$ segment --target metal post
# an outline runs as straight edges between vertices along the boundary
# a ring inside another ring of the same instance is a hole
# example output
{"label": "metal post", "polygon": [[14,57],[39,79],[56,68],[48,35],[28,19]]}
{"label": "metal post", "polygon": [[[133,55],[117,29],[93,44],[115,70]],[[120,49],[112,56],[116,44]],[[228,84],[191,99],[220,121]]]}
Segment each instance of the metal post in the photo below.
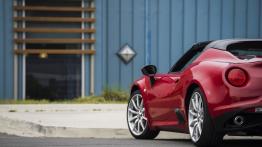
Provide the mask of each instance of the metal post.
{"label": "metal post", "polygon": [[[81,75],[82,79],[80,80],[82,81],[81,84],[81,97],[84,97],[85,95],[85,77],[86,79],[85,74],[85,55],[81,55],[81,72],[82,70]],[[83,21],[81,24],[81,29],[84,29],[85,28],[85,24]],[[81,45],[81,49],[84,50],[85,50],[85,43],[82,43]],[[85,34],[86,33],[82,32],[81,37],[81,39],[85,39]],[[82,8],[86,7],[85,6],[84,0],[82,0],[81,5]],[[82,19],[86,18],[85,17],[84,11],[82,11],[81,14]]]}
{"label": "metal post", "polygon": [[[22,72],[23,80],[22,79],[23,86],[22,84],[23,88],[22,86],[23,91],[22,92],[22,99],[25,100],[26,98],[26,55],[23,55],[23,66],[22,64],[23,68],[23,72],[22,70],[23,74]],[[22,28],[26,28],[26,25],[24,19],[22,22]],[[22,34],[22,39],[26,39],[26,35],[24,31]],[[22,13],[22,17],[25,17],[25,10],[23,10]],[[26,44],[24,43],[22,45],[24,51],[26,47]],[[22,6],[25,7],[25,0],[22,1]]]}
{"label": "metal post", "polygon": [[145,57],[146,55],[145,59],[145,63],[147,64],[150,64],[151,62],[151,19],[150,6],[151,0],[145,0]]}
{"label": "metal post", "polygon": [[[16,54],[14,56],[14,99],[17,100],[18,98],[18,58]],[[18,37],[18,36],[17,32],[14,32],[14,38],[17,39]],[[17,11],[14,12],[14,17],[17,17],[18,16]],[[17,22],[14,22],[14,27],[16,28],[18,27]],[[17,4],[17,0],[15,0],[13,4],[15,6],[19,5]],[[16,49],[18,49],[18,46],[15,42],[14,47]]]}
{"label": "metal post", "polygon": [[[90,95],[94,95],[95,87],[94,89],[95,85],[94,81],[95,77],[95,59],[94,55],[91,55],[90,58]],[[95,5],[94,1],[91,1],[91,2],[90,6],[93,7],[95,7]],[[94,50],[95,47],[93,43],[91,46],[91,50]],[[93,13],[91,13],[91,18],[95,18],[95,14]],[[90,28],[94,28],[95,26],[93,22],[90,27]],[[94,39],[94,34],[92,34],[90,38],[93,39]]]}

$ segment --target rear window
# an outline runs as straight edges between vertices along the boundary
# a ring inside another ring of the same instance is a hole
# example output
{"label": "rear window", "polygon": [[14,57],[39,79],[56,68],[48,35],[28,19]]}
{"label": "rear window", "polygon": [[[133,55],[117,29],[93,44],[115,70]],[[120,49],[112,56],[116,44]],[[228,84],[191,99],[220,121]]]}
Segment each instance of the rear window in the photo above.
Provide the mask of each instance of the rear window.
{"label": "rear window", "polygon": [[262,57],[262,42],[241,42],[243,43],[239,43],[233,44],[229,46],[228,46],[227,50],[237,57],[241,59],[245,59],[260,58]]}

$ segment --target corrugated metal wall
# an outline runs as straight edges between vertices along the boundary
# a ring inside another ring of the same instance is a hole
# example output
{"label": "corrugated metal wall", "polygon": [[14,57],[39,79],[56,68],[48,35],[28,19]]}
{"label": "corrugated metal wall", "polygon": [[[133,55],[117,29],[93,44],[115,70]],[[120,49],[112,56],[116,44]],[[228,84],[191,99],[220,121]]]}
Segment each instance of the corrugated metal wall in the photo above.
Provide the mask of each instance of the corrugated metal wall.
{"label": "corrugated metal wall", "polygon": [[13,29],[12,22],[12,1],[10,0],[0,0],[0,99],[5,98],[13,98],[13,50],[12,45],[13,47],[12,37],[13,39],[12,32],[12,27]]}
{"label": "corrugated metal wall", "polygon": [[[194,43],[200,41],[224,38],[262,38],[262,0],[149,0],[150,4],[152,39],[152,47],[149,53],[145,53],[145,0],[96,0],[96,15],[97,21],[96,26],[97,30],[96,37],[96,48],[97,52],[95,56],[95,88],[96,94],[99,94],[104,87],[111,86],[109,87],[128,89],[133,80],[141,76],[140,69],[145,63],[145,58],[146,54],[150,56],[151,63],[157,65],[160,72],[166,72],[173,63]],[[9,98],[13,97],[13,65],[14,57],[13,53],[12,16],[12,0],[0,0],[0,98]],[[132,62],[126,65],[117,57],[116,52],[127,43],[136,50],[137,55]],[[86,73],[89,78],[89,69]],[[89,64],[89,59],[85,61]],[[89,85],[88,79],[86,79]]]}
{"label": "corrugated metal wall", "polygon": [[[95,80],[95,90],[97,94],[103,89],[101,88],[108,86],[116,88],[121,87],[127,88],[134,78],[140,77],[140,72],[137,72],[144,63],[145,52],[144,50],[145,46],[144,27],[145,22],[144,19],[144,8],[145,2],[142,0],[96,0],[97,14],[96,13],[97,23],[97,32],[96,36],[97,40],[96,45],[96,50],[97,50],[95,58],[96,65]],[[131,47],[135,49],[138,54],[137,55],[132,62],[127,65],[120,60],[116,54],[117,51],[128,42]]]}
{"label": "corrugated metal wall", "polygon": [[[167,72],[171,65],[175,63],[180,56],[194,43],[200,41],[228,38],[262,38],[262,0],[149,0],[150,6],[152,38],[152,47],[149,53],[151,63],[157,65],[160,72]],[[97,40],[96,48],[97,52],[96,57],[96,71],[95,88],[97,95],[105,86],[127,89],[133,80],[141,76],[140,69],[145,63],[145,0],[96,0],[97,14],[97,32],[96,36]],[[133,47],[138,54],[130,64],[126,65],[114,54],[126,43]]]}

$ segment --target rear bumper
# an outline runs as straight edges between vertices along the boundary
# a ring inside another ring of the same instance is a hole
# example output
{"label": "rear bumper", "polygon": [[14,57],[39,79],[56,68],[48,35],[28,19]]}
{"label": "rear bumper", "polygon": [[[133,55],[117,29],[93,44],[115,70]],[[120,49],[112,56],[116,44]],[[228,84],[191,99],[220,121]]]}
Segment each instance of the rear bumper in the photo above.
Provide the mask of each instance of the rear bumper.
{"label": "rear bumper", "polygon": [[[250,113],[244,111],[244,110],[242,111],[237,111],[229,112],[219,117],[214,119],[214,125],[217,132],[226,133],[242,132],[245,133],[255,135],[262,135],[262,113]],[[236,116],[242,116],[244,119],[244,123],[240,126],[235,124],[234,121],[233,121]],[[258,128],[259,130],[260,131],[256,132]],[[254,134],[251,133],[254,132]]]}
{"label": "rear bumper", "polygon": [[[262,136],[262,112],[255,112],[255,108],[262,107],[262,96],[257,98],[244,101],[235,103],[230,105],[218,107],[218,108],[213,110],[215,111],[220,114],[220,115],[212,119],[216,130],[218,132],[225,133],[229,133],[242,132],[244,136],[245,135],[255,135]],[[234,122],[234,118],[237,116],[242,116],[244,119],[244,123],[241,125],[236,125]]]}

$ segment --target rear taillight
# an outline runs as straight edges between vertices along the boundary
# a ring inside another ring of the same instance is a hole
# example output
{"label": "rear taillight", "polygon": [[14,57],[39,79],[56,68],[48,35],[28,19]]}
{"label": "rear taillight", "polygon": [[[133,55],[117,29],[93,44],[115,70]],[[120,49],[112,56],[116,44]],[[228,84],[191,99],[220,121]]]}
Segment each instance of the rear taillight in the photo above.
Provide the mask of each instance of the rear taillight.
{"label": "rear taillight", "polygon": [[239,68],[232,68],[230,69],[229,69],[226,75],[226,78],[229,83],[234,86],[239,87],[244,86],[248,81],[248,77],[247,73],[243,70]]}

